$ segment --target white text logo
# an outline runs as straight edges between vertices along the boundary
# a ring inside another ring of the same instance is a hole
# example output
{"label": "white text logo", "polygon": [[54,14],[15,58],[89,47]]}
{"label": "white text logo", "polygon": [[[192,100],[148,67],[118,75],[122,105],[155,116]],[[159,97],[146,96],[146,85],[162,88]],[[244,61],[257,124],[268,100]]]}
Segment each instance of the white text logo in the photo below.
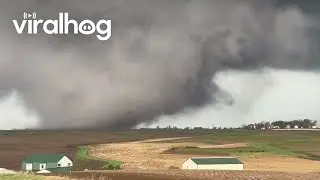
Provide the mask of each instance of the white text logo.
{"label": "white text logo", "polygon": [[[92,21],[87,19],[82,21],[79,23],[75,20],[71,19],[69,20],[69,13],[59,13],[59,20],[54,20],[50,19],[44,20],[42,19],[36,20],[36,13],[24,13],[23,16],[24,19],[19,26],[18,20],[13,20],[13,23],[18,34],[22,34],[25,29],[27,23],[27,34],[38,34],[38,26],[42,28],[45,33],[50,35],[55,34],[67,34],[71,33],[76,34],[90,35],[97,32],[96,37],[100,40],[104,41],[109,39],[111,36],[111,20],[106,20],[100,19],[96,24]],[[71,24],[73,27],[73,32],[69,32],[69,27]]]}

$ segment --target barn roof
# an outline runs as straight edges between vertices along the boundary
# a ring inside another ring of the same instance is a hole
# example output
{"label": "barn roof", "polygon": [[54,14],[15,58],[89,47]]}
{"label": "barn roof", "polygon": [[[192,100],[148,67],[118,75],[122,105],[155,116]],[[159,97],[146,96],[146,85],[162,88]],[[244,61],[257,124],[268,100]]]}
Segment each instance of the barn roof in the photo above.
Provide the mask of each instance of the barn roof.
{"label": "barn roof", "polygon": [[23,162],[28,163],[42,163],[53,162],[57,162],[61,160],[65,155],[63,154],[39,154],[35,155],[31,155],[25,158]]}
{"label": "barn roof", "polygon": [[236,158],[230,157],[210,157],[208,158],[190,158],[193,162],[199,165],[216,164],[244,164],[241,161]]}

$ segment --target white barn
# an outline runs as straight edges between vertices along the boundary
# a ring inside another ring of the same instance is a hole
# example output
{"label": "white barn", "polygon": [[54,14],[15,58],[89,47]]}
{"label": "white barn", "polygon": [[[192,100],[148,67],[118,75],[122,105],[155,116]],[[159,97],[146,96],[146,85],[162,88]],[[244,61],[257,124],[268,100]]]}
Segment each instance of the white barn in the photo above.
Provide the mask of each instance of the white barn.
{"label": "white barn", "polygon": [[189,170],[243,170],[244,168],[244,166],[242,162],[236,158],[232,157],[199,157],[195,158],[190,158],[183,163],[182,168],[182,169]]}
{"label": "white barn", "polygon": [[70,171],[73,166],[73,162],[68,157],[63,154],[34,154],[36,155],[31,155],[25,158],[22,163],[22,170],[25,171],[38,171],[47,170],[51,172],[66,172]]}

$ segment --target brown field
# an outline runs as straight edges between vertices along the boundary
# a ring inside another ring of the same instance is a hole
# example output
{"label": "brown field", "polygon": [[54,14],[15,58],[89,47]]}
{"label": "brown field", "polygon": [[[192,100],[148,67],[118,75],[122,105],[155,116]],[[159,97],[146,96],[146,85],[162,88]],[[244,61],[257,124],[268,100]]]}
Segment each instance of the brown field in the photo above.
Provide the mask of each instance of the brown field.
{"label": "brown field", "polygon": [[166,137],[179,136],[178,133],[141,134],[127,132],[124,134],[111,133],[100,131],[69,131],[71,132],[63,131],[35,131],[31,132],[27,131],[20,132],[12,132],[4,133],[0,134],[0,168],[3,168],[16,170],[20,170],[22,160],[27,156],[31,154],[44,153],[62,153],[66,154],[73,159],[75,158],[75,154],[78,146],[83,145],[105,143],[120,142],[127,141],[140,140],[145,139]]}
{"label": "brown field", "polygon": [[167,169],[171,166],[176,167],[180,167],[183,161],[184,161],[191,156],[189,155],[167,154],[163,154],[163,152],[171,148],[178,147],[192,146],[193,147],[207,148],[236,147],[241,147],[246,146],[246,144],[240,143],[236,144],[218,145],[210,145],[199,143],[192,143],[188,142],[184,143],[168,143],[156,142],[159,141],[182,139],[180,138],[169,138],[165,139],[161,139],[155,139],[151,140],[130,142],[120,143],[116,143],[100,145],[93,145],[89,146],[89,155],[100,159],[104,159],[108,160],[113,159],[119,160],[123,162],[122,168],[130,168],[153,169]]}
{"label": "brown field", "polygon": [[75,172],[70,176],[73,178],[89,178],[94,177],[93,179],[99,180],[100,176],[112,180],[128,180],[126,179],[135,180],[209,180],[207,179],[214,180],[316,180],[320,179],[320,173],[299,173],[277,172],[270,172],[248,171],[192,171],[170,170],[149,170],[134,169],[130,170],[111,171],[107,172],[105,171],[83,172]]}
{"label": "brown field", "polygon": [[[89,146],[89,155],[93,157],[104,159],[114,159],[122,161],[124,169],[167,169],[171,167],[180,168],[183,162],[190,157],[190,155],[178,154],[164,154],[163,152],[175,147],[184,147],[188,146],[192,147],[209,148],[218,148],[243,147],[247,145],[244,143],[240,143],[220,145],[208,145],[200,143],[187,142],[179,143],[170,143],[156,142],[163,140],[172,140],[173,138],[168,139],[157,139],[153,141],[142,141],[119,143],[106,144],[102,145]],[[256,157],[244,156],[242,157],[238,157],[245,165],[245,170],[256,171],[275,171],[298,172],[320,172],[320,161],[315,161],[292,157],[272,156],[268,157],[266,156]],[[199,156],[206,156],[200,154]]]}
{"label": "brown field", "polygon": [[[48,131],[44,132],[32,131],[26,131],[22,132],[0,132],[0,167],[10,169],[20,170],[21,162],[27,155],[38,153],[64,153],[68,155],[73,159],[75,158],[76,147],[82,145],[89,145],[89,152],[91,156],[102,158],[109,160],[119,160],[124,162],[124,169],[119,171],[98,171],[76,172],[71,173],[73,178],[80,178],[97,179],[101,176],[109,180],[168,180],[186,179],[191,180],[201,179],[224,180],[311,180],[320,179],[320,166],[319,162],[291,157],[280,157],[275,156],[269,157],[239,157],[245,164],[246,171],[203,171],[199,172],[193,171],[183,171],[174,169],[170,166],[180,167],[183,161],[187,159],[190,155],[165,154],[164,151],[171,147],[188,146],[195,146],[203,148],[227,148],[246,147],[247,143],[239,143],[235,138],[240,136],[229,137],[235,141],[228,141],[215,145],[209,145],[201,143],[194,143],[189,140],[185,140],[181,143],[175,142],[168,143],[147,141],[141,142],[146,139],[159,138],[167,138],[189,136],[194,136],[198,133],[164,132],[152,132],[134,131],[119,133],[115,133],[99,131]],[[281,131],[281,137],[287,137]],[[310,146],[310,152],[315,149]],[[257,137],[253,135],[249,137]],[[292,143],[292,146],[296,144]]]}

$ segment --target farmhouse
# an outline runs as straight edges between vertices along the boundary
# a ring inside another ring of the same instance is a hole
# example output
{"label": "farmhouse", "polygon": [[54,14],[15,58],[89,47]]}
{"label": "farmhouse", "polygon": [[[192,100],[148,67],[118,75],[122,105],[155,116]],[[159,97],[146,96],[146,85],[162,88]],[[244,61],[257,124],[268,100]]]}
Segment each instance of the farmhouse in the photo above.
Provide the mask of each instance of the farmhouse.
{"label": "farmhouse", "polygon": [[25,171],[39,171],[46,170],[52,172],[61,172],[70,171],[73,164],[71,160],[66,156],[63,154],[39,154],[37,155],[31,155],[25,158],[22,163],[22,170]]}
{"label": "farmhouse", "polygon": [[199,157],[197,158],[190,158],[183,163],[182,168],[182,169],[193,170],[243,170],[243,163],[239,160],[237,158],[231,157]]}

